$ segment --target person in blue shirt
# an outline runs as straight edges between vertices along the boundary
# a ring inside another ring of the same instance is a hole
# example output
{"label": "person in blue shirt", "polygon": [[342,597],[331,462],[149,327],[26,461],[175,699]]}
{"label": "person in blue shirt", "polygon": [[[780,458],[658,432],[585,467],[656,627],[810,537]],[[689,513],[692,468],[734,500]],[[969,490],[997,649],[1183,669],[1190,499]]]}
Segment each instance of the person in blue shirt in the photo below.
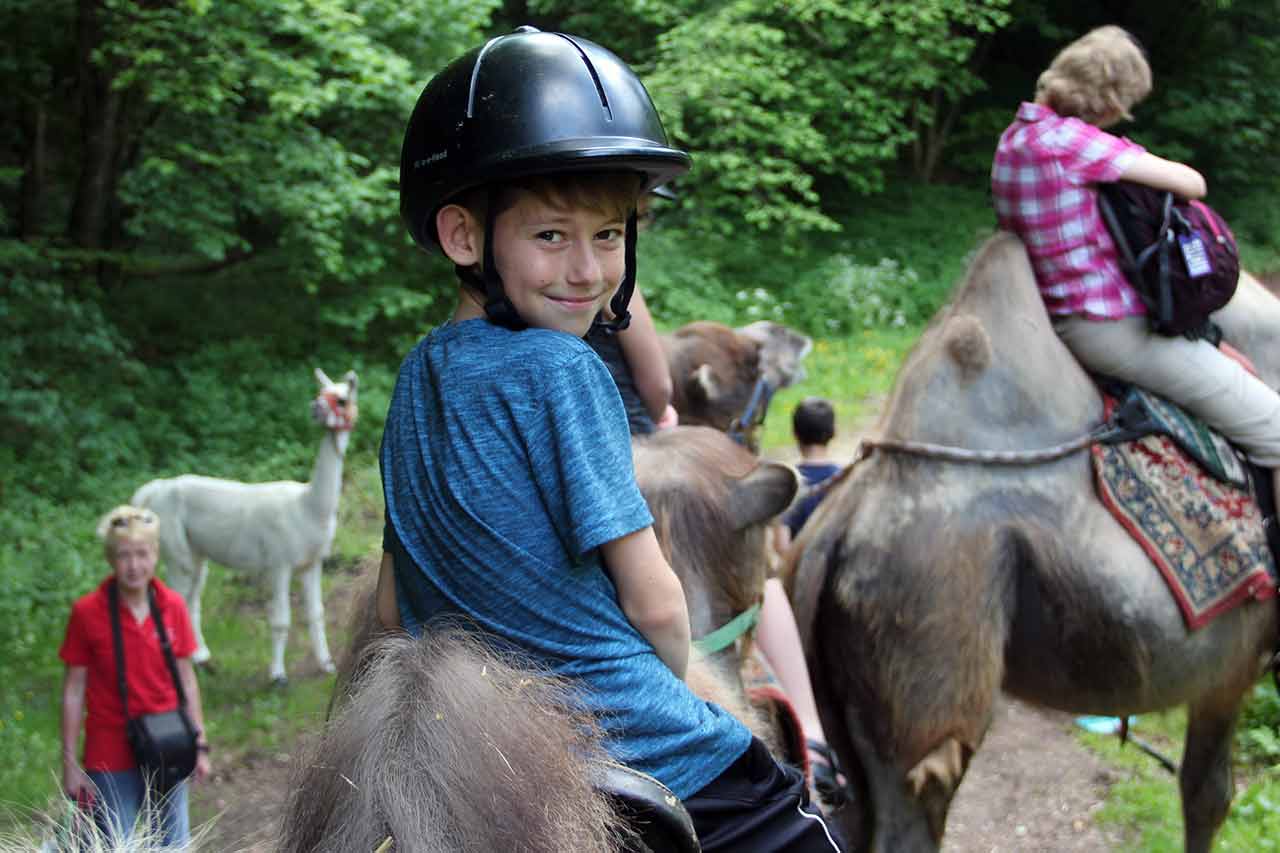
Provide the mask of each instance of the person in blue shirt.
{"label": "person in blue shirt", "polygon": [[829,458],[828,446],[835,434],[835,413],[830,401],[820,397],[808,397],[801,401],[793,411],[792,423],[793,433],[801,459],[796,466],[808,491],[784,517],[784,522],[792,540],[796,536],[825,494],[814,489],[839,472],[841,466]]}
{"label": "person in blue shirt", "polygon": [[379,621],[419,635],[437,617],[462,617],[503,649],[568,679],[604,731],[606,748],[616,760],[656,778],[684,801],[705,850],[840,850],[796,772],[780,767],[737,719],[693,694],[683,681],[691,643],[684,591],[657,543],[649,510],[635,482],[626,414],[608,370],[582,338],[594,327],[624,330],[635,279],[636,206],[643,194],[689,169],[690,156],[670,146],[648,94],[634,73],[611,52],[583,38],[521,27],[457,58],[426,85],[411,116],[401,153],[401,211],[413,240],[425,250],[440,250],[454,263],[459,282],[453,317],[425,337],[403,361],[389,407],[380,455],[387,520],[377,596]]}

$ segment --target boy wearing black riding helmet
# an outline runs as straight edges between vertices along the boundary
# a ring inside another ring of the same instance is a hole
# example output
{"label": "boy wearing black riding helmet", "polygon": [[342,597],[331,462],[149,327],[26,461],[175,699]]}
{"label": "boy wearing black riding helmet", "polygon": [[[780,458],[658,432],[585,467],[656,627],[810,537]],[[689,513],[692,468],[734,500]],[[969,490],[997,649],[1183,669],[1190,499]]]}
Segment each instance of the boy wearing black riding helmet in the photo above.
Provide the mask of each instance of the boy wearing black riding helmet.
{"label": "boy wearing black riding helmet", "polygon": [[456,59],[424,88],[406,132],[401,165],[402,214],[416,243],[451,258],[460,280],[454,317],[425,337],[402,364],[380,448],[387,521],[377,607],[382,622],[418,633],[431,618],[459,616],[480,627],[492,640],[579,684],[582,703],[596,714],[614,758],[659,780],[685,801],[705,850],[838,850],[795,773],[783,771],[737,719],[691,693],[682,680],[689,654],[689,626],[683,591],[655,540],[651,516],[635,482],[626,416],[607,368],[581,339],[593,325],[625,329],[635,274],[636,199],[689,168],[689,155],[670,147],[648,95],[631,70],[610,52],[584,39],[522,27]]}

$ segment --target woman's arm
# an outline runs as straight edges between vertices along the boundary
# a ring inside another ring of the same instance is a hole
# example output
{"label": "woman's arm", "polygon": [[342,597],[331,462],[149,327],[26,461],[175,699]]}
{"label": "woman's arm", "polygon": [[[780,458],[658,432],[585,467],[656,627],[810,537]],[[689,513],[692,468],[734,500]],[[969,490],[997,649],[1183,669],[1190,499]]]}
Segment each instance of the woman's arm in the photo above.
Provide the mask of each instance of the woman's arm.
{"label": "woman's arm", "polygon": [[83,798],[92,796],[93,785],[79,763],[78,752],[79,735],[83,724],[85,688],[87,681],[87,666],[68,666],[65,672],[61,706],[62,778],[63,789],[68,796],[78,801]]}
{"label": "woman's arm", "polygon": [[623,612],[632,624],[653,646],[659,657],[680,679],[684,679],[689,657],[691,634],[687,607],[681,582],[665,560],[651,526],[606,543],[601,548],[606,566],[613,580]]}
{"label": "woman's arm", "polygon": [[640,290],[636,288],[630,304],[631,322],[625,331],[618,333],[618,339],[638,393],[650,417],[656,422],[662,418],[670,402],[672,394],[672,385],[668,363],[652,318]]}
{"label": "woman's arm", "polygon": [[1203,198],[1207,191],[1207,185],[1203,176],[1192,167],[1145,152],[1121,174],[1120,179],[1148,186],[1156,189],[1169,191],[1184,199],[1196,199]]}
{"label": "woman's arm", "polygon": [[177,668],[180,682],[186,696],[188,713],[200,734],[197,739],[198,751],[194,776],[196,781],[201,781],[209,775],[211,768],[208,736],[204,722],[201,697],[197,677],[190,657],[177,658]]}

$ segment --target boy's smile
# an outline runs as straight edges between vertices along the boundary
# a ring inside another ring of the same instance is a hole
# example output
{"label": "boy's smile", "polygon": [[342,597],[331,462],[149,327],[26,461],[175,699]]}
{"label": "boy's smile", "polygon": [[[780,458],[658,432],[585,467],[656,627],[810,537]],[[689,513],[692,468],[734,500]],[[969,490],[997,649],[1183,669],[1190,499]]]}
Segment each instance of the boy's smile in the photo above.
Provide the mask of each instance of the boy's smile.
{"label": "boy's smile", "polygon": [[611,213],[582,206],[560,207],[531,192],[515,189],[515,202],[501,212],[494,223],[494,259],[507,296],[528,326],[560,330],[578,337],[585,336],[597,314],[606,307],[622,278],[625,267],[625,220]]}

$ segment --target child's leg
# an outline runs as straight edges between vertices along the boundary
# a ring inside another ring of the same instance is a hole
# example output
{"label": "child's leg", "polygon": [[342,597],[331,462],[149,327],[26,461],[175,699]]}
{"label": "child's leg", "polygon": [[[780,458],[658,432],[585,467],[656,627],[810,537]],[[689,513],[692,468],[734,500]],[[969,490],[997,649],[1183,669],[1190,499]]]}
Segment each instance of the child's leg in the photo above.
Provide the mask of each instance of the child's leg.
{"label": "child's leg", "polygon": [[766,581],[763,601],[756,633],[757,644],[767,659],[783,690],[796,712],[807,738],[826,743],[818,714],[805,658],[794,615],[779,579],[771,578]]}
{"label": "child's leg", "polygon": [[747,850],[840,853],[846,847],[837,830],[810,801],[804,781],[797,770],[780,766],[760,741],[754,737],[746,752],[717,778],[683,802],[693,821],[704,853]]}

